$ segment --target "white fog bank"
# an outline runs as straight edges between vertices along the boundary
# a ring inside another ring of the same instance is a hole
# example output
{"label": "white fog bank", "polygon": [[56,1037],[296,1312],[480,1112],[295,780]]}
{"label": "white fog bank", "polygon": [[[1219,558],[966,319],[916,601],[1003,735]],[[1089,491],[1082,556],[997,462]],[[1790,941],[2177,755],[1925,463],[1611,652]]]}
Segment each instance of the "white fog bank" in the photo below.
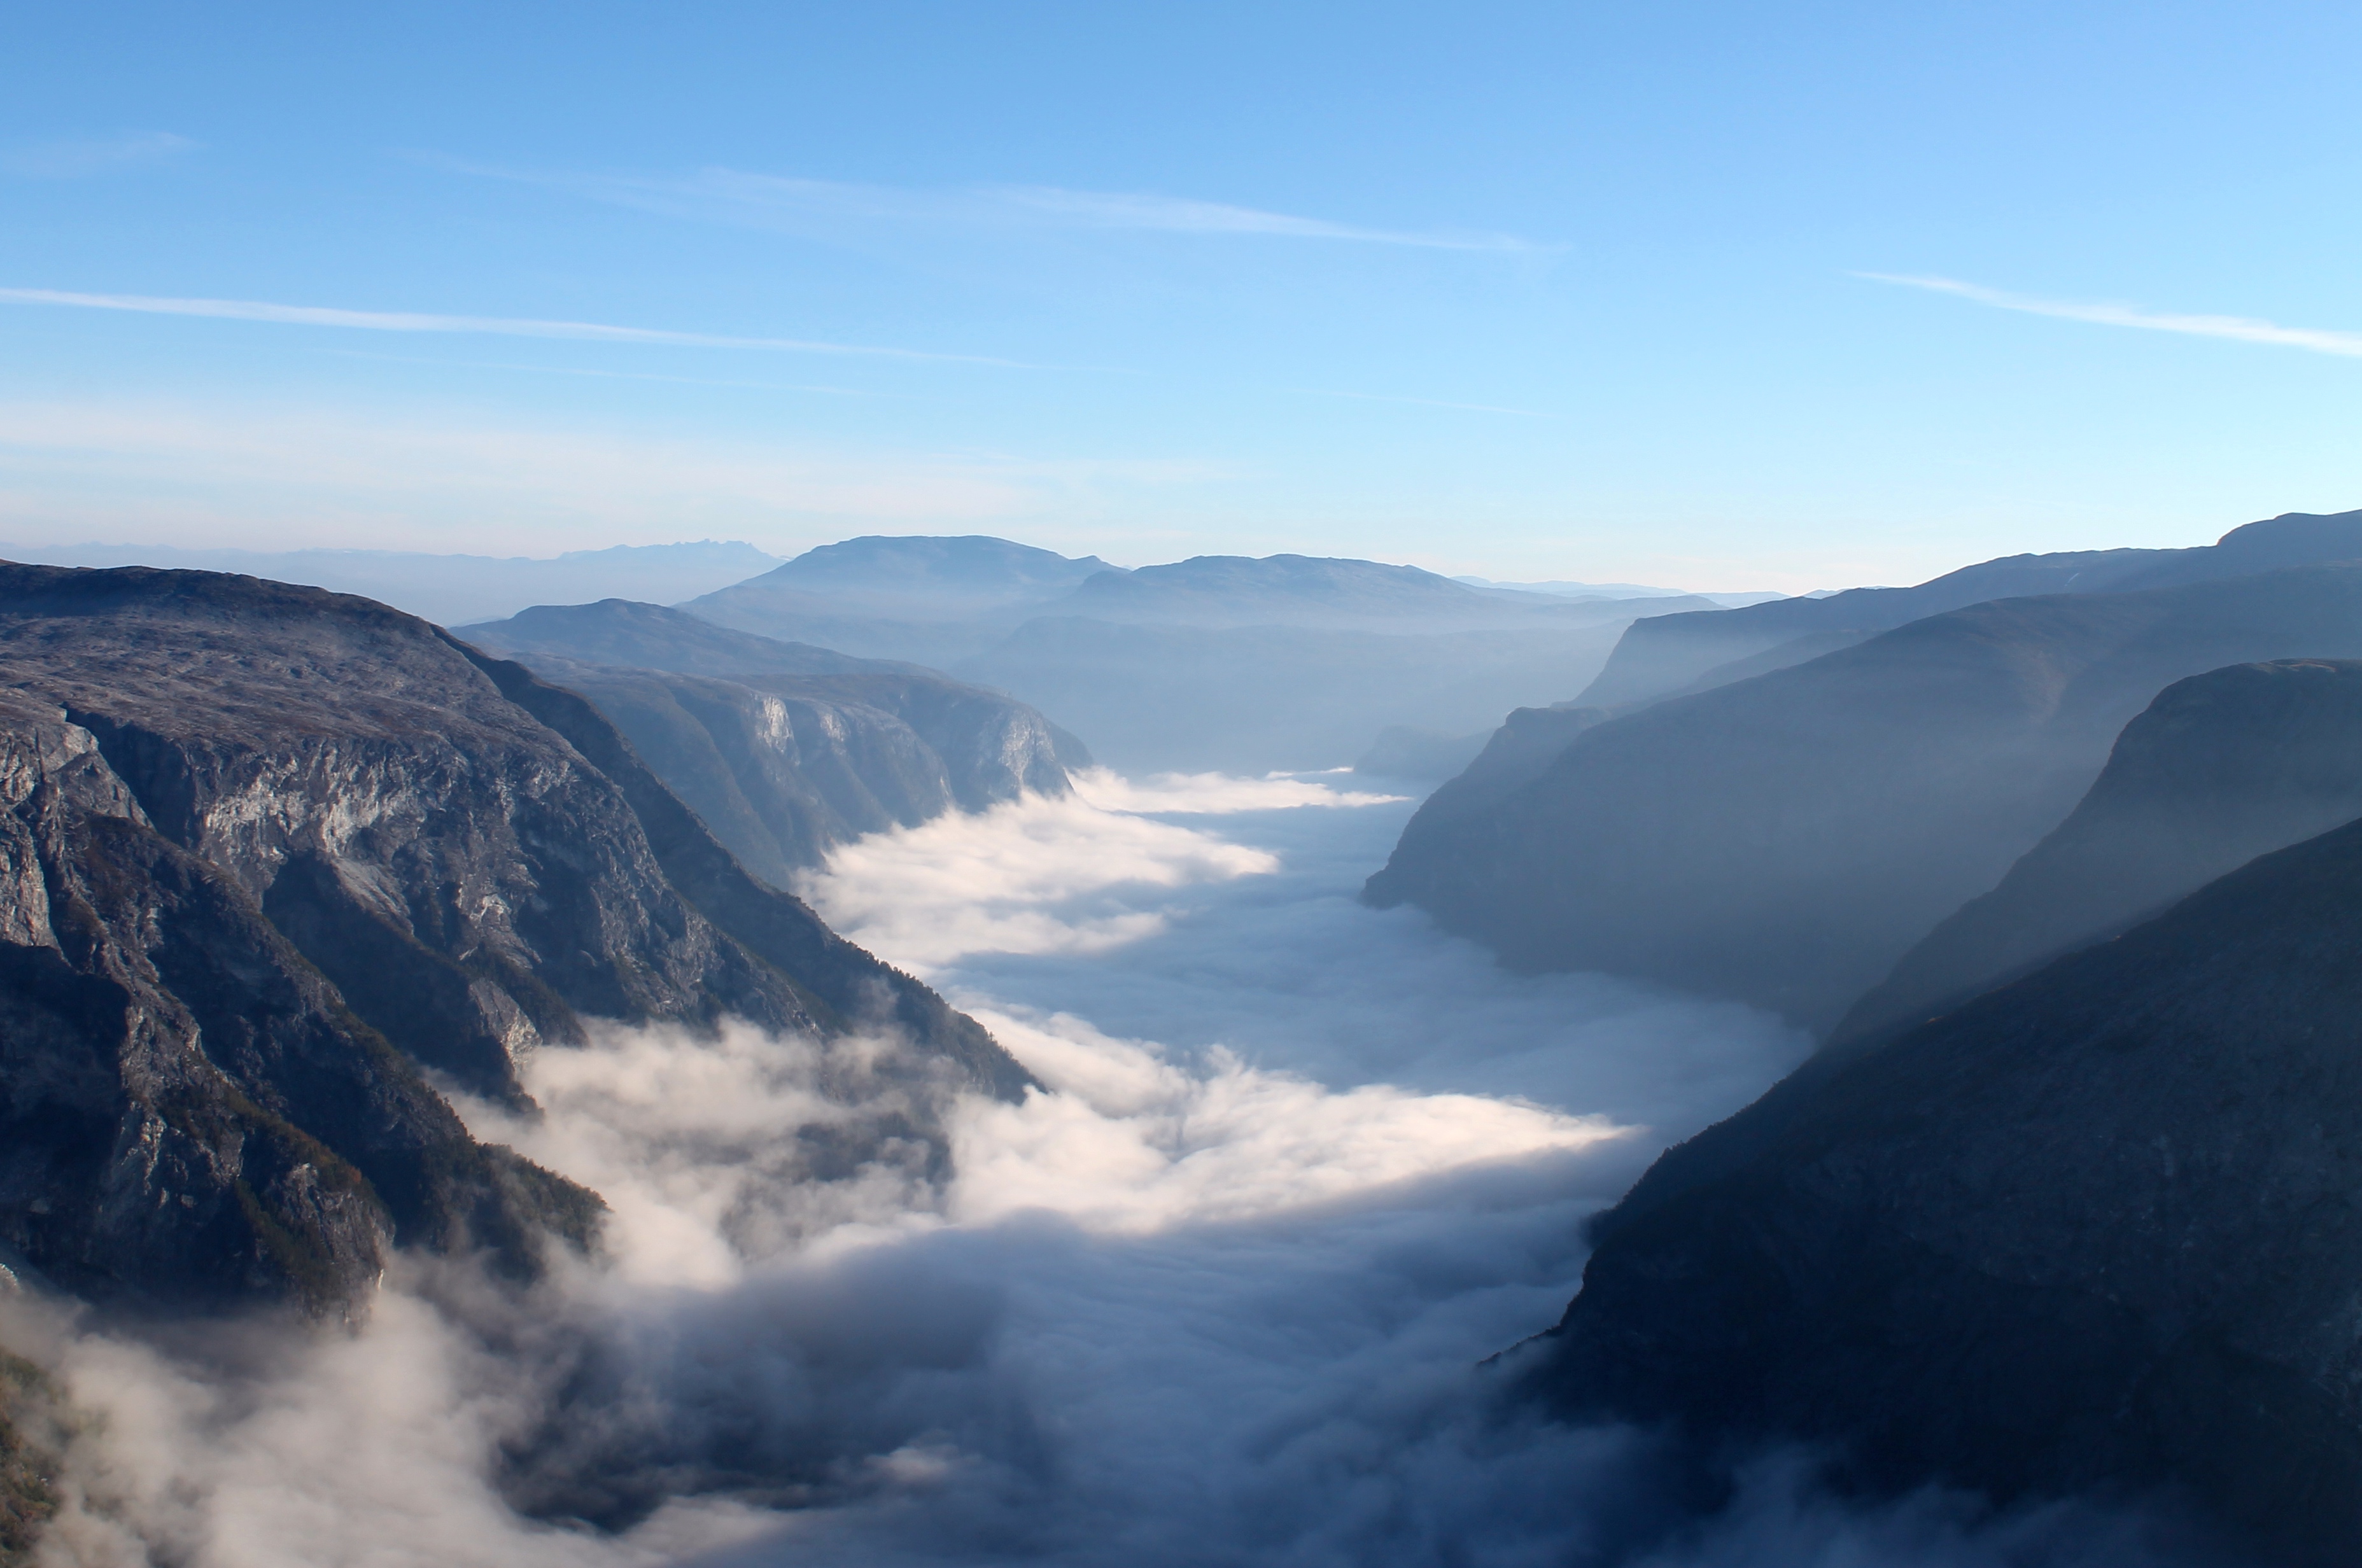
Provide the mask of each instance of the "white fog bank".
{"label": "white fog bank", "polygon": [[[617,1028],[529,1064],[537,1118],[468,1105],[471,1127],[600,1190],[613,1207],[606,1259],[571,1262],[523,1299],[488,1288],[463,1265],[406,1259],[363,1331],[274,1331],[149,1343],[87,1330],[24,1301],[0,1306],[0,1337],[57,1365],[86,1427],[68,1444],[70,1507],[42,1562],[136,1568],[450,1564],[1253,1564],[1520,1568],[1528,1564],[2016,1564],[2147,1561],[2132,1525],[2066,1509],[1990,1518],[1940,1495],[1865,1511],[1827,1502],[1775,1455],[1714,1521],[1667,1530],[1633,1437],[1505,1417],[1478,1363],[1554,1323],[1580,1278],[1583,1218],[1617,1196],[1660,1147],[1739,1107],[1801,1057],[1807,1042],[1768,1016],[1590,976],[1513,977],[1412,911],[1371,911],[1352,900],[1413,805],[1337,778],[1122,779],[1093,773],[1077,801],[1029,801],[847,845],[804,891],[845,934],[928,978],[980,1018],[1045,1086],[1017,1105],[964,1099],[949,1110],[950,1170],[891,1131],[911,1105],[889,1040],[811,1041]],[[833,1140],[884,1154],[832,1165]]]}

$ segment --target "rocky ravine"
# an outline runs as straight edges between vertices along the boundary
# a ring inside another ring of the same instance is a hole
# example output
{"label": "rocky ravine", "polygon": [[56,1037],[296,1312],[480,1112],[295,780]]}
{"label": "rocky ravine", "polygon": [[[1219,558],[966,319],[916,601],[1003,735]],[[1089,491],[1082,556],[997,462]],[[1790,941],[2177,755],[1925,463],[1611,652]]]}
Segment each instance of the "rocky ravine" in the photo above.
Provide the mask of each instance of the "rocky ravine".
{"label": "rocky ravine", "polygon": [[492,1097],[517,1097],[516,1063],[531,1049],[580,1041],[587,1018],[709,1026],[732,1014],[776,1030],[831,1031],[890,1021],[910,1041],[912,1082],[1017,1093],[1026,1076],[980,1029],[918,984],[833,936],[806,907],[745,872],[589,704],[383,605],[322,591],[206,573],[0,567],[0,1239],[61,1286],[88,1295],[177,1307],[292,1297],[325,1310],[365,1291],[392,1245],[481,1249],[527,1269],[540,1230],[587,1239],[600,1205],[594,1197],[468,1134],[422,1068]]}
{"label": "rocky ravine", "polygon": [[866,659],[713,625],[679,610],[613,599],[587,606],[537,607],[507,621],[461,628],[458,636],[523,661],[551,681],[588,697],[623,731],[641,756],[752,871],[784,887],[798,870],[818,865],[829,848],[869,833],[918,823],[955,810],[979,811],[1029,793],[1058,797],[1069,793],[1068,768],[1089,765],[1083,745],[1016,699],[912,665]]}

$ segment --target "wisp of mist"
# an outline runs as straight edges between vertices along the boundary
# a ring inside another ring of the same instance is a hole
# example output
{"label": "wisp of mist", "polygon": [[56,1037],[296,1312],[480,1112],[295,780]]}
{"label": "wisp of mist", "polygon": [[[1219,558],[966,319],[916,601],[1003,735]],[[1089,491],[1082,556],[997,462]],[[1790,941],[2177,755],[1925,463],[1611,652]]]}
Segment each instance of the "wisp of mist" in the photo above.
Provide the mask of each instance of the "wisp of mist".
{"label": "wisp of mist", "polygon": [[899,1043],[606,1028],[584,1049],[545,1049],[525,1070],[539,1116],[465,1103],[471,1128],[598,1190],[611,1205],[606,1251],[520,1294],[455,1263],[403,1257],[360,1328],[241,1324],[144,1339],[23,1297],[0,1303],[0,1337],[56,1366],[74,1415],[61,1433],[66,1507],[41,1550],[43,1563],[253,1568],[332,1564],[1098,1564],[1988,1563],[2138,1561],[2135,1522],[2065,1507],[1992,1516],[1943,1493],[1858,1507],[1822,1495],[1803,1456],[1764,1455],[1710,1520],[1669,1527],[1636,1433],[1519,1418],[1491,1397],[1502,1373],[1479,1364],[1553,1324],[1580,1279],[1583,1219],[1617,1197],[1659,1149],[1741,1106],[1802,1057],[1809,1042],[1766,1015],[1594,976],[1514,977],[1411,910],[1371,911],[1353,901],[1414,803],[1338,777],[1125,778],[1093,771],[1072,800],[1032,799],[851,844],[800,890],[845,935],[927,979],[983,1021],[1045,1086],[1016,1105],[967,1097],[931,1108],[950,1126],[950,1166],[905,1127],[923,1089],[881,1066]]}

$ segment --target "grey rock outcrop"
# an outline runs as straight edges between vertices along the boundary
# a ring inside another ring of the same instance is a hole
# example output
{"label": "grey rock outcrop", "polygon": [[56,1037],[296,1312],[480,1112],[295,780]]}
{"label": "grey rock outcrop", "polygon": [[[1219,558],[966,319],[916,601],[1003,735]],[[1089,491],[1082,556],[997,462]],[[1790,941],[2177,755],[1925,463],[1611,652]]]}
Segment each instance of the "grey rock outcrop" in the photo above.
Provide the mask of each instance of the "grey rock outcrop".
{"label": "grey rock outcrop", "polygon": [[1852,1483],[1897,1491],[1937,1481],[2007,1499],[2064,1496],[2163,1496],[2237,1531],[2267,1557],[2345,1563],[2362,1547],[2362,823],[2260,857],[2115,940],[2080,951],[1887,1043],[1827,1050],[1745,1111],[1668,1153],[1598,1224],[1581,1293],[1535,1353],[1529,1390],[1567,1413],[1672,1425],[1705,1452],[1741,1453],[1771,1441],[1827,1444]]}
{"label": "grey rock outcrop", "polygon": [[2234,666],[2175,683],[2125,728],[2099,778],[2068,819],[2014,864],[1996,888],[1956,911],[1900,960],[1889,977],[1855,1004],[1832,1034],[1833,1044],[1919,1021],[2078,948],[2109,939],[2248,860],[2362,817],[2362,664],[2323,659]]}
{"label": "grey rock outcrop", "polygon": [[1026,1078],[981,1031],[921,986],[837,939],[800,903],[747,876],[587,704],[385,606],[322,591],[206,573],[0,567],[0,1239],[70,1289],[182,1303],[293,1297],[323,1310],[363,1292],[392,1244],[487,1250],[526,1270],[546,1231],[587,1240],[600,1207],[594,1197],[469,1136],[424,1069],[494,1098],[518,1099],[517,1064],[530,1050],[581,1040],[587,1018],[712,1026],[728,1015],[777,1030],[826,1032],[889,1018],[913,1041],[916,1069],[1005,1093]]}
{"label": "grey rock outcrop", "polygon": [[1412,901],[1524,969],[1607,969],[1769,1007],[1825,1031],[1944,917],[1986,889],[2066,815],[2097,775],[2119,730],[2172,680],[2238,661],[2362,656],[2362,565],[2326,565],[2151,591],[2000,601],[1928,618],[1788,669],[1617,716],[1577,734],[1536,778],[1472,808],[1438,796],[1415,817],[1367,895],[1377,902]]}

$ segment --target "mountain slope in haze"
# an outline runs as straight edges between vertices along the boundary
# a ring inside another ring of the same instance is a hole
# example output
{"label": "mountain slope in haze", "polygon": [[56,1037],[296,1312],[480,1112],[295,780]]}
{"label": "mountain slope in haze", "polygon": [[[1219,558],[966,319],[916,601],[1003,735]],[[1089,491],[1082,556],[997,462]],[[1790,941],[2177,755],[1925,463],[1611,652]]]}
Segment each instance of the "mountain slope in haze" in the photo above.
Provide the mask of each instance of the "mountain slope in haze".
{"label": "mountain slope in haze", "polygon": [[2362,816],[2362,664],[2322,659],[2235,666],[2176,682],[2125,728],[2099,778],[2065,822],[2025,855],[1994,889],[1952,913],[1899,961],[1891,976],[1856,1003],[1831,1036],[1834,1043],[1917,1021],[2076,948],[2107,939],[2249,860]]}
{"label": "mountain slope in haze", "polygon": [[2169,683],[2228,663],[2362,656],[2362,564],[2312,567],[2146,591],[2004,600],[1931,617],[1799,666],[1615,717],[1578,734],[1537,778],[1477,809],[1452,812],[1440,796],[1416,816],[1366,895],[1380,903],[1411,901],[1525,969],[1605,969],[1771,1007],[1824,1031],[1944,916],[1997,882],[2012,863],[2064,818],[2098,773],[2119,730]]}
{"label": "mountain slope in haze", "polygon": [[858,537],[809,550],[745,586],[751,600],[763,588],[792,590],[899,613],[927,605],[959,613],[1048,599],[1096,575],[1121,571],[1096,557],[1066,558],[1051,551],[990,536],[871,536]]}
{"label": "mountain slope in haze", "polygon": [[1446,632],[1494,627],[1594,624],[1628,618],[1636,613],[1661,614],[1712,608],[1694,597],[1655,600],[1573,600],[1547,594],[1475,588],[1419,569],[1354,559],[1280,555],[1267,558],[1209,557],[1093,577],[1040,612],[1045,616],[1079,617],[1120,624],[1171,624],[1211,628],[1276,625],[1401,632]]}
{"label": "mountain slope in haze", "polygon": [[[422,621],[361,599],[217,574],[0,566],[0,1241],[72,1290],[191,1301],[293,1297],[325,1309],[365,1290],[392,1244],[491,1248],[529,1267],[540,1228],[589,1236],[597,1199],[469,1136],[421,1069],[513,1102],[522,1055],[582,1040],[589,1019],[710,1026],[728,1015],[777,1030],[824,1035],[889,1021],[911,1040],[912,1084],[961,1082],[1011,1095],[1028,1079],[980,1029],[913,981],[833,936],[809,910],[740,868],[586,702],[456,643]],[[917,1122],[877,1133],[938,1151],[941,1136]]]}
{"label": "mountain slope in haze", "polygon": [[1411,635],[1301,626],[1198,627],[1044,618],[1030,622],[992,650],[955,665],[955,673],[1013,693],[1081,733],[1102,761],[1123,770],[1307,770],[1350,765],[1389,725],[1464,734],[1493,726],[1511,708],[1551,702],[1598,666],[1623,623],[1568,630],[1474,631]]}
{"label": "mountain slope in haze", "polygon": [[1596,1247],[1564,1320],[1535,1347],[1529,1388],[1566,1413],[1676,1425],[1709,1452],[1801,1441],[1835,1447],[1851,1481],[1897,1492],[1937,1481],[1996,1496],[2165,1497],[2239,1531],[2269,1561],[2349,1563],[2362,1545],[2362,823],[2256,859],[2115,940],[2073,954],[1884,1044],[1824,1052],[1745,1111],[1668,1153],[1595,1229]]}
{"label": "mountain slope in haze", "polygon": [[779,564],[778,558],[745,543],[708,541],[568,551],[551,558],[491,557],[385,550],[318,548],[279,552],[139,546],[0,547],[0,556],[29,563],[94,568],[130,566],[219,571],[363,595],[446,625],[510,615],[535,603],[582,602],[619,594],[669,601],[701,594],[756,576]]}
{"label": "mountain slope in haze", "polygon": [[[1548,594],[1575,598],[1677,597],[1694,596],[1691,591],[1624,583],[1598,584],[1567,580],[1518,581],[1496,580],[1471,575],[1456,575],[1451,580],[1473,587]],[[1727,609],[1791,597],[1785,593],[1771,591],[1727,592],[1697,591],[1694,595]]]}
{"label": "mountain slope in haze", "polygon": [[546,679],[589,697],[629,738],[640,755],[751,871],[781,887],[831,848],[867,833],[918,823],[955,810],[978,811],[1030,794],[1061,797],[1069,792],[1067,767],[1088,765],[1083,747],[1021,702],[915,666],[869,660],[717,627],[679,610],[612,600],[594,605],[537,608],[506,622],[459,629],[457,635],[524,662]]}
{"label": "mountain slope in haze", "polygon": [[812,549],[761,576],[689,600],[679,607],[717,624],[779,640],[816,645],[859,656],[940,665],[990,646],[1023,619],[1029,608],[1051,602],[1095,574],[1120,570],[1093,557],[1076,558],[994,537],[866,536]]}
{"label": "mountain slope in haze", "polygon": [[[960,602],[929,589],[933,546],[991,546],[986,565],[1021,548],[999,541],[848,541],[864,548],[835,566],[822,550],[759,580],[679,607],[725,627],[869,656],[918,661],[1009,692],[1083,735],[1109,765],[1131,769],[1316,768],[1351,765],[1390,725],[1462,734],[1495,725],[1508,709],[1554,701],[1587,682],[1632,618],[1711,607],[1702,600],[1668,598],[1578,602],[1546,595],[1481,591],[1410,567],[1297,557],[1207,558],[1129,572],[1095,571],[1053,599],[975,605],[1089,565],[1034,551],[1016,558],[1023,571],[985,572],[976,600]],[[903,571],[900,558],[915,550],[919,564]]]}
{"label": "mountain slope in haze", "polygon": [[1873,635],[1919,619],[1990,600],[2061,593],[2120,592],[2224,579],[2299,565],[2362,558],[2362,511],[2334,514],[2291,513],[2235,528],[2213,546],[2181,549],[2124,549],[2016,556],[1969,566],[1912,588],[1861,588],[1823,597],[1782,600],[1707,615],[1654,618],[1635,624],[1578,701],[1613,709],[1805,661],[1828,651],[1831,635]]}

